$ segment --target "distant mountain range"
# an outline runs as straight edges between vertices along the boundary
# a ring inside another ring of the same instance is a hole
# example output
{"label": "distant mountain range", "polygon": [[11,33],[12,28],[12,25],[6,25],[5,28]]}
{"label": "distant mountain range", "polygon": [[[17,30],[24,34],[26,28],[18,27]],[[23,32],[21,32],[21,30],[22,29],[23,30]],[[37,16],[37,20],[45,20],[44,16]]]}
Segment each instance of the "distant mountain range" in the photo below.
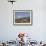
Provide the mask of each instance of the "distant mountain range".
{"label": "distant mountain range", "polygon": [[30,23],[30,17],[25,17],[21,18],[15,19],[15,22],[18,23]]}
{"label": "distant mountain range", "polygon": [[17,16],[19,17],[15,17],[15,19],[26,18],[31,16]]}

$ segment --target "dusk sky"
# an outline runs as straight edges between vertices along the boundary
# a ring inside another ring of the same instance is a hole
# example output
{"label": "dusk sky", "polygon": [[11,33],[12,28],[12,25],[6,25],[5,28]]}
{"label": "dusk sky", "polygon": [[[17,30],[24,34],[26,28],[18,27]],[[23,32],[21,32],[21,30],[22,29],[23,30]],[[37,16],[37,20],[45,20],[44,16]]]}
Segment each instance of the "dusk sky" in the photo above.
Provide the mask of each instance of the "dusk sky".
{"label": "dusk sky", "polygon": [[29,17],[30,17],[30,12],[17,12],[15,13],[16,17],[15,15],[16,19],[18,18]]}

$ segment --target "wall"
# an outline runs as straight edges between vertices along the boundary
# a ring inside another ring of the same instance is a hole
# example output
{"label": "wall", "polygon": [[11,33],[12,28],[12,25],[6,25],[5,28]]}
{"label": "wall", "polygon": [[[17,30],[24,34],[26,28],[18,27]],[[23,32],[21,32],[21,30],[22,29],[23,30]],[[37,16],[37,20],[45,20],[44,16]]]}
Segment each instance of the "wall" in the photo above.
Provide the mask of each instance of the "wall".
{"label": "wall", "polygon": [[[41,41],[39,40],[44,40],[42,41],[46,40],[46,1],[44,0],[17,0],[16,3],[13,4],[13,5],[9,2],[6,0],[0,0],[0,40],[12,40],[10,39],[14,40],[15,40],[15,39],[17,36],[18,32],[25,32],[31,34],[31,38],[34,40]],[[33,25],[31,26],[14,26],[13,23],[13,10],[22,10],[20,9],[25,10],[33,10]]]}

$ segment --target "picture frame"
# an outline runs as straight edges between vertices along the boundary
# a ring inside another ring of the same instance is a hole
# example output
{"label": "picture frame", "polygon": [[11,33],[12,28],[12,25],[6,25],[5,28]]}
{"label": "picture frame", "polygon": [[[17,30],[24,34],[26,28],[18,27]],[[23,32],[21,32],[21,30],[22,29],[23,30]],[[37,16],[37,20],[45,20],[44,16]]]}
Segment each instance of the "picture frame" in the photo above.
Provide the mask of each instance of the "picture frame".
{"label": "picture frame", "polygon": [[16,25],[32,25],[33,19],[33,14],[32,10],[13,10],[13,24]]}

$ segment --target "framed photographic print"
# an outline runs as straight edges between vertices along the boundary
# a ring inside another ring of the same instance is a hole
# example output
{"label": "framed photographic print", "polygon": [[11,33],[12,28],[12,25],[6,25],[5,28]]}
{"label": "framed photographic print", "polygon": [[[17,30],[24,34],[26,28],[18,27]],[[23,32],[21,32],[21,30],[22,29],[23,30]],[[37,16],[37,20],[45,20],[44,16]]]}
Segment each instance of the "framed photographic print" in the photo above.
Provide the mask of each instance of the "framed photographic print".
{"label": "framed photographic print", "polygon": [[13,24],[15,24],[19,25],[17,24],[22,25],[20,24],[24,25],[28,25],[28,24],[32,25],[32,10],[13,10]]}

